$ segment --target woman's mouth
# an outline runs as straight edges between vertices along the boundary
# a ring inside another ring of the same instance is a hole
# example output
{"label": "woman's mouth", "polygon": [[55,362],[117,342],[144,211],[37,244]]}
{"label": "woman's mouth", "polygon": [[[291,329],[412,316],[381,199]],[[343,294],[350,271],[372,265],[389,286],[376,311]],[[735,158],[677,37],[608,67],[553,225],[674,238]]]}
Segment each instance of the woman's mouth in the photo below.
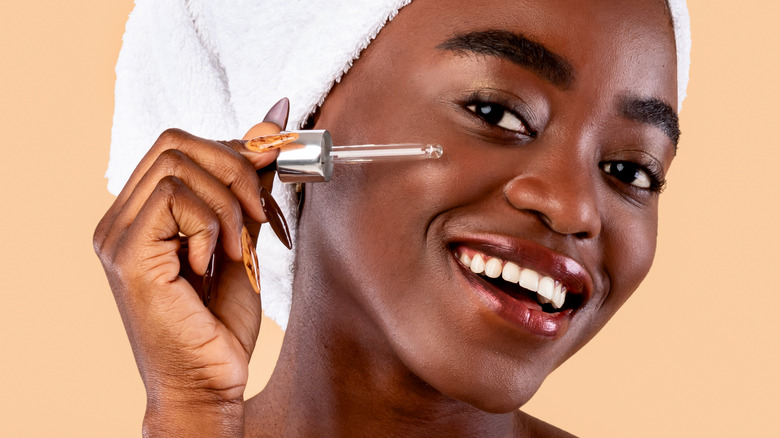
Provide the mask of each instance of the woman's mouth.
{"label": "woman's mouth", "polygon": [[453,244],[453,255],[467,279],[487,301],[492,310],[513,325],[522,327],[537,335],[555,338],[560,337],[567,329],[574,312],[583,306],[590,293],[590,279],[584,269],[571,259],[531,242],[513,242],[509,244],[481,243]]}
{"label": "woman's mouth", "polygon": [[547,313],[556,313],[568,309],[578,308],[581,303],[581,295],[575,294],[569,295],[567,287],[560,281],[550,276],[541,274],[533,269],[522,267],[512,261],[505,261],[497,257],[492,257],[478,252],[461,249],[458,258],[461,264],[466,267],[492,285],[513,297],[525,296],[534,300],[539,304],[539,309]]}

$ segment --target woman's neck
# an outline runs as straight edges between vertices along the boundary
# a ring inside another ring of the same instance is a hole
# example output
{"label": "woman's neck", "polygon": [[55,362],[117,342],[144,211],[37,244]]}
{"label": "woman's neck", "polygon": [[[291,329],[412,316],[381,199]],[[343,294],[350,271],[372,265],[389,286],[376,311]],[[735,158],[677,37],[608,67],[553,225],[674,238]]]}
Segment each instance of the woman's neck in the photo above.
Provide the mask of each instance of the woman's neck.
{"label": "woman's neck", "polygon": [[296,288],[290,322],[276,368],[266,388],[246,404],[246,436],[382,436],[420,436],[434,434],[444,436],[517,436],[519,431],[516,414],[490,414],[442,394],[420,379],[403,364],[376,326],[346,293],[327,293],[311,288]]}

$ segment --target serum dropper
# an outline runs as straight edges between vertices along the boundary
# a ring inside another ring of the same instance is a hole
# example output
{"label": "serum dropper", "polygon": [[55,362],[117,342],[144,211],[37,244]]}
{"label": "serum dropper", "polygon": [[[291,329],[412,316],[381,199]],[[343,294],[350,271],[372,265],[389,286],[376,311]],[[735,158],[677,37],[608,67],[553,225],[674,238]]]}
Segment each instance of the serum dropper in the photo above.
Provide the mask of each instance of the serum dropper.
{"label": "serum dropper", "polygon": [[326,182],[331,179],[334,164],[358,164],[374,162],[395,162],[441,158],[443,151],[441,145],[414,143],[388,144],[378,145],[373,144],[361,145],[334,146],[330,133],[326,130],[300,130],[285,132],[278,135],[260,137],[247,142],[246,147],[251,150],[261,151],[280,147],[280,153],[276,162],[279,179],[284,183]]}

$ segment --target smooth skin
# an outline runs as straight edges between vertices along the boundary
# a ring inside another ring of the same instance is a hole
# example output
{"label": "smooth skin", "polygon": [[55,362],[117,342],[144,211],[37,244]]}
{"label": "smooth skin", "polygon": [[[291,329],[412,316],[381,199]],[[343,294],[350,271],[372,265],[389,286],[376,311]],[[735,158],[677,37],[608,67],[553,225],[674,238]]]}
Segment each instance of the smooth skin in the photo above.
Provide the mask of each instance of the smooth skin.
{"label": "smooth skin", "polygon": [[[675,141],[659,125],[631,119],[620,109],[627,98],[663,102],[676,111],[676,60],[671,18],[662,0],[515,1],[415,0],[384,28],[331,93],[317,115],[315,127],[330,129],[336,144],[412,142],[442,143],[446,154],[439,160],[399,165],[377,164],[339,168],[330,184],[308,184],[296,242],[296,270],[291,317],[277,367],[265,391],[244,403],[247,367],[259,329],[260,302],[245,279],[238,242],[241,223],[247,223],[254,234],[265,219],[256,197],[261,183],[254,171],[271,163],[276,155],[247,154],[238,143],[211,142],[176,131],[165,133],[146,156],[96,231],[95,243],[114,292],[149,396],[144,428],[147,435],[232,436],[570,436],[517,410],[532,397],[547,375],[591,339],[628,298],[648,272],[655,252],[659,193],[616,171],[618,165],[637,165],[639,176],[663,179],[675,153]],[[541,337],[497,318],[479,299],[459,266],[452,248],[477,236],[541,245],[582,265],[593,280],[592,296],[572,317],[566,329],[552,337]],[[456,35],[485,30],[512,32],[541,44],[567,61],[575,74],[569,86],[554,84],[534,70],[497,56],[447,50],[439,45]],[[202,273],[214,247],[221,256],[217,300],[206,309],[180,271]],[[189,236],[189,258],[178,258],[178,232]],[[509,115],[499,121],[477,112],[487,107]],[[278,132],[278,126],[265,125],[263,132]]]}

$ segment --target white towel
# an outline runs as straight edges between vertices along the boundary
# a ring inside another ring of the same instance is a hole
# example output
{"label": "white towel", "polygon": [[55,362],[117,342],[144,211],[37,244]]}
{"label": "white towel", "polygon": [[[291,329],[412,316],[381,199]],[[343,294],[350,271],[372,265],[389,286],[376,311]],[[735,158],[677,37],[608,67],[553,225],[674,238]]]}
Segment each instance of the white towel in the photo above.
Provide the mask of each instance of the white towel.
{"label": "white towel", "polygon": [[[278,99],[287,96],[291,103],[288,129],[299,128],[305,120],[324,100],[334,83],[338,81],[388,20],[412,0],[137,0],[128,21],[116,70],[115,109],[109,166],[106,174],[109,192],[118,194],[137,164],[162,131],[170,127],[177,127],[206,138],[229,139],[241,135],[258,122]],[[287,324],[291,300],[293,253],[283,246],[268,227],[263,227],[257,243],[263,293],[263,311],[284,329]],[[685,98],[690,61],[690,22],[685,0],[669,0],[674,20],[678,54],[678,95],[680,102]],[[276,180],[273,193],[286,216],[295,241],[296,208],[291,189]]]}

